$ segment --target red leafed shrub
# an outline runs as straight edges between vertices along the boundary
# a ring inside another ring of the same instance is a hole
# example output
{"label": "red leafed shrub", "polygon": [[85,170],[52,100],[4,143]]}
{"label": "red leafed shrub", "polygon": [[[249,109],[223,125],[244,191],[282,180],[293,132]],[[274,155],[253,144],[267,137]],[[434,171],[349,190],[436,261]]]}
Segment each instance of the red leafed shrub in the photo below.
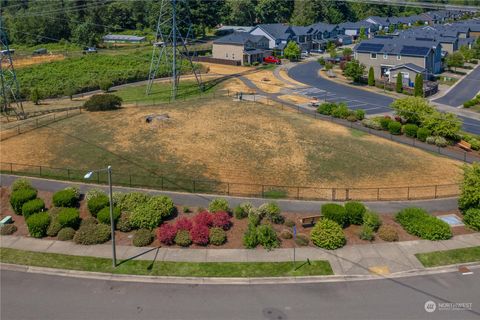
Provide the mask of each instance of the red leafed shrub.
{"label": "red leafed shrub", "polygon": [[204,226],[211,227],[213,222],[212,215],[212,214],[207,211],[203,211],[194,216],[193,219],[196,225],[200,225]]}
{"label": "red leafed shrub", "polygon": [[190,236],[193,243],[199,245],[207,245],[209,241],[209,229],[206,225],[195,224],[191,230],[190,231]]}
{"label": "red leafed shrub", "polygon": [[161,243],[163,243],[167,245],[171,245],[174,244],[174,240],[177,233],[177,229],[175,225],[166,223],[163,223],[157,230],[157,237]]}
{"label": "red leafed shrub", "polygon": [[179,218],[176,222],[176,226],[177,230],[185,230],[189,231],[192,229],[193,225],[191,220],[185,217],[181,217],[183,218]]}
{"label": "red leafed shrub", "polygon": [[230,215],[226,212],[221,211],[213,214],[212,218],[213,224],[214,227],[218,227],[224,229],[224,230],[228,230],[230,228],[231,224],[231,219]]}

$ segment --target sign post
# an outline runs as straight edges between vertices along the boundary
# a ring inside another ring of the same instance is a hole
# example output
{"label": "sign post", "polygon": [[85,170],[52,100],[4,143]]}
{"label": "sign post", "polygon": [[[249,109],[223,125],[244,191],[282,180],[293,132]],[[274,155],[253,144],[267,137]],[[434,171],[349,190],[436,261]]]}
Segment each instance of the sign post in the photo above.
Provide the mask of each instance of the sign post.
{"label": "sign post", "polygon": [[295,267],[296,257],[295,253],[296,245],[296,225],[294,225],[293,228],[293,237],[294,241],[293,252],[293,263]]}

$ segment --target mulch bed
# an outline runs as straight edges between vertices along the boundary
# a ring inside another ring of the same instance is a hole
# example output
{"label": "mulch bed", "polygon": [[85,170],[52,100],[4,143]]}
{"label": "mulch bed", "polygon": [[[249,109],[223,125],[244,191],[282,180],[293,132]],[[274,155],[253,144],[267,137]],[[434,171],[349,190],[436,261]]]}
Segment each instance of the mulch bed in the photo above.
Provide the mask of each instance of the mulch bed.
{"label": "mulch bed", "polygon": [[[237,219],[232,216],[232,227],[227,232],[227,242],[221,246],[208,245],[207,248],[229,249],[238,248],[244,248],[243,243],[243,235],[247,228],[248,219]],[[29,237],[28,230],[23,216],[14,214],[9,202],[10,190],[4,187],[0,187],[0,219],[8,215],[12,216],[15,224],[18,229],[13,235]],[[373,241],[362,240],[358,236],[361,230],[362,226],[352,225],[344,229],[347,240],[347,245],[353,245],[377,243],[381,243],[385,242],[377,236]],[[379,213],[383,225],[390,225],[395,228],[399,236],[399,241],[419,240],[418,237],[408,234],[398,223],[394,221],[394,215],[390,214]],[[312,227],[304,227],[299,223],[299,219],[307,214],[284,212],[282,214],[286,220],[291,220],[296,222],[297,230],[297,234],[303,234],[309,236]],[[132,245],[132,239],[135,231],[126,232],[115,231],[116,239],[118,245]],[[191,212],[187,213],[183,212],[183,206],[177,206],[179,212],[177,216],[168,220],[168,222],[174,222],[180,217],[193,217],[199,208],[190,207]],[[38,191],[38,197],[43,199],[48,208],[52,207],[52,192]],[[476,232],[464,226],[460,226],[451,228],[454,235],[459,235],[473,233]],[[81,219],[83,219],[91,216],[86,205],[86,201],[82,199],[79,207]],[[293,248],[295,245],[294,239],[281,239],[281,248]],[[436,212],[430,213],[434,216],[448,214],[455,214],[460,217],[463,215],[457,210],[445,212]],[[273,227],[278,234],[285,229],[292,231],[292,229],[282,225],[275,225],[274,223]],[[153,247],[164,246],[156,239],[150,246]],[[191,245],[190,248],[205,248],[205,246]],[[47,237],[43,239],[57,239],[54,237]],[[311,242],[309,246],[314,246]],[[174,245],[170,247],[180,247]],[[311,214],[317,214],[316,212]]]}

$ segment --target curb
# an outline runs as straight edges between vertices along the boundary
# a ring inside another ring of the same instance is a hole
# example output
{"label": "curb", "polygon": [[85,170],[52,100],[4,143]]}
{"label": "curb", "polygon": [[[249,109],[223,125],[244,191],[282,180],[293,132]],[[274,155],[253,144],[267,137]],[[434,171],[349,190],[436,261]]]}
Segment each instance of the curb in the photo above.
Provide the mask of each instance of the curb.
{"label": "curb", "polygon": [[140,275],[115,274],[50,268],[0,263],[0,271],[6,271],[23,272],[30,273],[57,276],[100,280],[109,281],[132,282],[160,284],[211,285],[252,285],[281,284],[300,284],[323,283],[341,282],[395,279],[407,277],[424,276],[456,272],[460,266],[468,266],[472,269],[480,269],[480,262],[473,262],[471,263],[457,264],[444,267],[440,267],[425,269],[418,269],[391,274],[387,276],[379,275],[344,275],[322,276],[296,277],[274,277],[252,278],[229,278],[195,277],[146,276]]}

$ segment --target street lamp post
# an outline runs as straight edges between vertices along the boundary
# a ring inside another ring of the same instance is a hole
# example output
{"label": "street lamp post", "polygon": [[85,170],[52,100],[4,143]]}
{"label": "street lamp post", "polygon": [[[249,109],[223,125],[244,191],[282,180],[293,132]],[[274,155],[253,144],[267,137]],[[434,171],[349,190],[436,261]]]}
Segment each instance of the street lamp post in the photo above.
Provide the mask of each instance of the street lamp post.
{"label": "street lamp post", "polygon": [[107,171],[108,175],[109,195],[109,204],[111,232],[112,244],[112,264],[115,269],[116,265],[116,255],[115,234],[115,228],[113,214],[113,201],[112,182],[111,173],[112,175],[112,170],[111,166],[109,166],[105,169],[98,170],[94,171],[91,171],[85,174],[84,179],[88,179],[92,176],[94,172],[98,172]]}

